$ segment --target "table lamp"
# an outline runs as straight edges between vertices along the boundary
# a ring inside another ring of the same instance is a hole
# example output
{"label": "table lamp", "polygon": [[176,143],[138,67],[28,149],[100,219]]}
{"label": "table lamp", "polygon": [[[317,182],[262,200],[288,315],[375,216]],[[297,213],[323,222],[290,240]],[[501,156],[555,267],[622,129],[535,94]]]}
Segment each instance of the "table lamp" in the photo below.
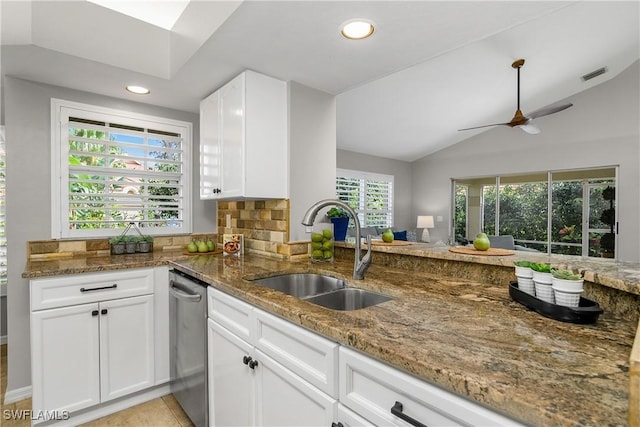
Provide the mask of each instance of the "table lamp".
{"label": "table lamp", "polygon": [[423,242],[430,242],[430,238],[428,228],[434,228],[434,218],[430,214],[426,216],[417,216],[417,228],[423,228],[423,232],[421,240]]}

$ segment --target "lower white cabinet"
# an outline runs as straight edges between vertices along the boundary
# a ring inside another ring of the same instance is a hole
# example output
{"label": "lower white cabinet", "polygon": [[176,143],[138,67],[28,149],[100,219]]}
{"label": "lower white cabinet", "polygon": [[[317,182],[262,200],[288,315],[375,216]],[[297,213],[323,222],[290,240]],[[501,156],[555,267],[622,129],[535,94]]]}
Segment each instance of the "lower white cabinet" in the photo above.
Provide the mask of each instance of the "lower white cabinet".
{"label": "lower white cabinet", "polygon": [[[32,406],[34,411],[77,411],[151,387],[155,384],[155,354],[154,301],[153,288],[146,285],[140,286],[144,295],[130,296],[130,286],[117,286],[124,275],[103,273],[99,276],[103,281],[97,285],[92,274],[87,286],[79,286],[81,275],[71,276],[67,286],[62,278],[32,280],[31,344],[32,364]],[[39,302],[44,294],[49,301],[57,301],[61,306],[44,309],[33,309],[42,306]],[[91,298],[94,302],[76,304],[78,298]],[[153,275],[153,270],[149,269],[141,275],[146,278]]]}
{"label": "lower white cabinet", "polygon": [[[209,419],[212,426],[329,426],[337,415],[337,400],[314,385],[290,368],[298,370],[306,366],[310,373],[317,376],[318,368],[312,368],[309,361],[296,360],[295,353],[286,352],[281,356],[272,357],[261,350],[256,337],[265,336],[257,331],[258,325],[264,328],[272,316],[209,287],[209,307],[220,307],[222,314],[214,309],[209,311],[208,328]],[[302,334],[298,340],[302,341],[308,332],[289,323],[278,339],[285,343],[284,347],[291,348],[285,344],[298,332]],[[271,344],[268,350],[277,354],[278,345],[272,340],[268,340]],[[226,325],[238,331],[246,331],[242,337],[229,330]],[[337,344],[332,343],[336,350],[328,352],[337,355]],[[318,354],[325,355],[327,351],[321,348]],[[324,360],[326,356],[320,356],[318,360]],[[305,347],[292,347],[301,349]]]}
{"label": "lower white cabinet", "polygon": [[340,347],[340,402],[376,425],[415,426],[516,426],[520,424],[489,409],[421,380],[381,362],[345,347]]}

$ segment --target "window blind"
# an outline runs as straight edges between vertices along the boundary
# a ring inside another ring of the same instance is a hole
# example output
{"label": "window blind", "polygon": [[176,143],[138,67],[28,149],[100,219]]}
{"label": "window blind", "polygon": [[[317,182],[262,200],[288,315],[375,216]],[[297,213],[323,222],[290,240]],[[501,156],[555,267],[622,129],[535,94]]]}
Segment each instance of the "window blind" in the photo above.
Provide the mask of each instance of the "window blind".
{"label": "window blind", "polygon": [[62,108],[59,151],[60,173],[60,237],[76,237],[116,235],[134,221],[147,234],[168,234],[189,232],[188,174],[186,170],[188,145],[185,141],[184,129],[173,124],[165,125],[160,121],[89,112],[83,109]]}
{"label": "window blind", "polygon": [[336,192],[337,198],[349,204],[356,212],[363,227],[393,227],[393,176],[389,175],[376,174],[359,171],[341,169],[337,169],[336,186]]}

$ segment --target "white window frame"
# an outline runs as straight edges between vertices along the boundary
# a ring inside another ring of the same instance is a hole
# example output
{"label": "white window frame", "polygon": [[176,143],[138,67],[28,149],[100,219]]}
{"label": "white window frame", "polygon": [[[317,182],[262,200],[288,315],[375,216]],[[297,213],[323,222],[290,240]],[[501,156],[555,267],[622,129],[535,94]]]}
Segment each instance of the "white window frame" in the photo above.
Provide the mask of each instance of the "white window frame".
{"label": "white window frame", "polygon": [[[114,236],[120,234],[120,229],[69,230],[68,218],[68,150],[68,117],[77,117],[106,122],[114,122],[127,126],[151,128],[174,133],[181,135],[182,159],[183,172],[181,177],[182,187],[182,227],[147,227],[143,229],[144,234],[157,235],[190,234],[192,230],[191,182],[192,156],[192,123],[115,109],[52,98],[51,103],[51,128],[52,148],[51,187],[52,195],[51,200],[52,238],[56,239],[65,238],[84,238]],[[62,204],[67,204],[65,209]]]}
{"label": "white window frame", "polygon": [[338,177],[345,177],[360,180],[361,189],[360,194],[364,196],[364,200],[360,200],[360,208],[354,209],[359,217],[362,227],[368,227],[372,226],[366,223],[366,214],[369,212],[375,212],[366,209],[366,193],[364,190],[364,183],[367,181],[384,181],[390,183],[390,187],[389,208],[388,212],[391,220],[388,227],[394,227],[395,211],[395,205],[394,200],[395,196],[394,187],[394,175],[389,175],[347,169],[337,168],[336,170],[336,181]]}

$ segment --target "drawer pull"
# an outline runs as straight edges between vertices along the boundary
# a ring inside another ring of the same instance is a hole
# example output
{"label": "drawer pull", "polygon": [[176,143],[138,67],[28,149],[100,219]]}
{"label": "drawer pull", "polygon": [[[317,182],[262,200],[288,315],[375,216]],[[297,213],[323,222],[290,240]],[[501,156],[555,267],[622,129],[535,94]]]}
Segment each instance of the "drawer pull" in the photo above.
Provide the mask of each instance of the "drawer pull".
{"label": "drawer pull", "polygon": [[253,359],[249,356],[246,356],[246,354],[243,358],[243,364],[248,365],[252,360]]}
{"label": "drawer pull", "polygon": [[99,312],[98,310],[94,310],[91,312],[92,316],[96,316],[100,313]]}
{"label": "drawer pull", "polygon": [[394,405],[391,409],[391,413],[407,422],[416,427],[428,427],[424,424],[423,424],[407,415],[403,413],[403,404],[397,401],[396,401]]}
{"label": "drawer pull", "polygon": [[344,427],[344,425],[340,422],[337,423],[333,422],[332,421],[331,427]]}
{"label": "drawer pull", "polygon": [[108,312],[108,310],[106,309],[102,309],[101,312],[102,315],[106,315]]}
{"label": "drawer pull", "polygon": [[112,284],[114,285],[101,287],[95,288],[80,288],[80,291],[84,293],[85,292],[87,292],[101,290],[115,289],[117,288],[117,284]]}

